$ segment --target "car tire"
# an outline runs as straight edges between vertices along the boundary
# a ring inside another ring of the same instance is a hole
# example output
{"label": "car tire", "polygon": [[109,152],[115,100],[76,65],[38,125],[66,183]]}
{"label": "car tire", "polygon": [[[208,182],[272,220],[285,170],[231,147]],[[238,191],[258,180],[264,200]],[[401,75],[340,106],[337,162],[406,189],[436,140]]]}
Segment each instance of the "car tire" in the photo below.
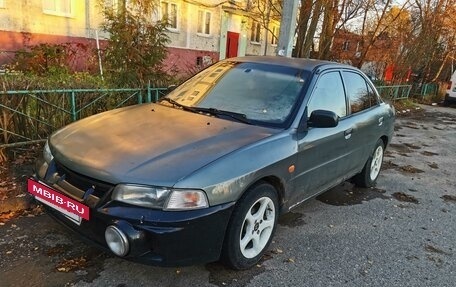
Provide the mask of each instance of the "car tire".
{"label": "car tire", "polygon": [[248,190],[241,198],[238,202],[233,212],[227,229],[222,252],[222,261],[229,267],[236,270],[248,269],[258,263],[270,244],[276,228],[278,215],[278,198],[276,190],[273,186],[265,182],[260,182]]}
{"label": "car tire", "polygon": [[374,186],[379,175],[381,168],[383,159],[384,151],[384,145],[383,140],[379,139],[376,144],[372,154],[367,161],[362,171],[353,178],[353,182],[356,186],[363,187],[370,187]]}

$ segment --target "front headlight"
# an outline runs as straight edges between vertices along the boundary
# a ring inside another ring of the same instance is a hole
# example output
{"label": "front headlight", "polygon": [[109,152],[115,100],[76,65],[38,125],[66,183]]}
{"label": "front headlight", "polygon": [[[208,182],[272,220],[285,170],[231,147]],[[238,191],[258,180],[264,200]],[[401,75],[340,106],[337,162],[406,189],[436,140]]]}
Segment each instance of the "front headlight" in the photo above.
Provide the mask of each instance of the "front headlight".
{"label": "front headlight", "polygon": [[43,157],[47,164],[48,162],[48,164],[53,160],[53,156],[50,150],[49,143],[50,142],[46,141],[43,151]]}
{"label": "front headlight", "polygon": [[112,199],[116,201],[122,202],[133,205],[166,210],[185,210],[198,209],[208,207],[208,203],[206,195],[202,190],[177,190],[161,187],[155,187],[139,185],[120,184],[115,187],[113,192]]}
{"label": "front headlight", "polygon": [[151,208],[163,208],[164,205],[171,190],[163,188],[146,186],[137,185],[133,185],[119,184],[114,188],[112,199],[118,201],[134,205],[146,207]]}

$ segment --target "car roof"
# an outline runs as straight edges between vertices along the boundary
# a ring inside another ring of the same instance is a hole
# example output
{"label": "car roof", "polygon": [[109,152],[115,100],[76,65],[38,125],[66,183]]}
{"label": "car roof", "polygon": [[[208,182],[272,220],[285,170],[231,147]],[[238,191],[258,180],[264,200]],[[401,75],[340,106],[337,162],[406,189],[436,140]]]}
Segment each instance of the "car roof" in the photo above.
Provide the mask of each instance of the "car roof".
{"label": "car roof", "polygon": [[347,68],[357,70],[355,67],[340,63],[322,60],[303,58],[296,58],[277,56],[246,56],[242,57],[229,58],[225,61],[248,62],[260,63],[276,65],[285,66],[301,69],[302,70],[313,71],[319,68]]}

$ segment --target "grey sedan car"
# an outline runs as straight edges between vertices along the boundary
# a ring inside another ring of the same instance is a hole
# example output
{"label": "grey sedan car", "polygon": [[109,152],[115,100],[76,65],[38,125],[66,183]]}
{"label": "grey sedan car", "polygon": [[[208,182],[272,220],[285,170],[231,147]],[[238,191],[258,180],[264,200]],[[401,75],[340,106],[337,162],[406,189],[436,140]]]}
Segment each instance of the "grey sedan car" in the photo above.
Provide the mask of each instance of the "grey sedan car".
{"label": "grey sedan car", "polygon": [[109,111],[84,119],[60,129],[49,138],[42,157],[37,160],[36,174],[28,180],[28,191],[45,206],[51,216],[83,237],[120,257],[141,262],[163,266],[187,265],[222,260],[233,269],[244,269],[255,265],[266,251],[275,231],[278,217],[304,201],[349,179],[359,186],[369,187],[374,185],[379,175],[384,152],[393,135],[394,109],[381,100],[371,81],[359,70],[350,66],[323,61],[277,57],[239,57],[218,62],[185,82],[156,103],[143,104]]}

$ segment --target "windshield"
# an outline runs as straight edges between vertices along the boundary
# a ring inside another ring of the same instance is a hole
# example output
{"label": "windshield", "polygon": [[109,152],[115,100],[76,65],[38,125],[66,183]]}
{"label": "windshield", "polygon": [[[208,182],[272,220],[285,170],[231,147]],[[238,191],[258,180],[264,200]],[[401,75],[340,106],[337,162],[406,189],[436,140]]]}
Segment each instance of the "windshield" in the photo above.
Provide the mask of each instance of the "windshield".
{"label": "windshield", "polygon": [[232,112],[243,115],[247,120],[275,124],[281,124],[285,122],[291,113],[298,99],[307,75],[304,71],[295,68],[261,63],[237,62],[223,61],[208,68],[190,79],[170,93],[167,97],[171,99],[180,106],[201,108]]}

